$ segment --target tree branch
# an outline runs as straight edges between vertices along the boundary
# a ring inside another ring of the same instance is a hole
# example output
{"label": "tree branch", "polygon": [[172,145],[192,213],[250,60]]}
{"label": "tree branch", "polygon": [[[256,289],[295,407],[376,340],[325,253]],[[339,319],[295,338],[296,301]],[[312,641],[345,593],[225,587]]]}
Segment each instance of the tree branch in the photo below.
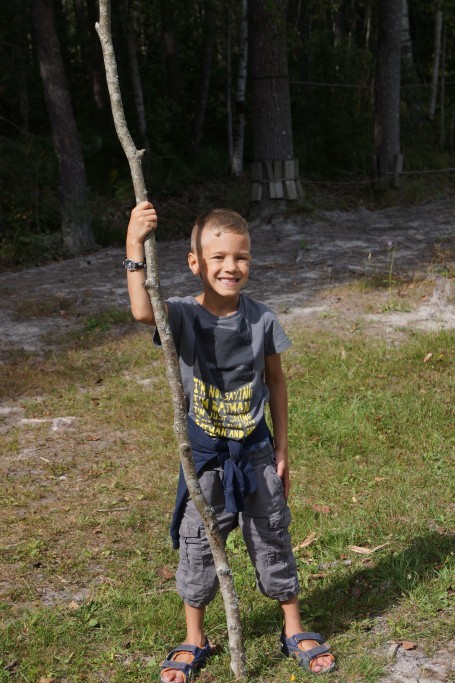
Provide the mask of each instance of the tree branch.
{"label": "tree branch", "polygon": [[[147,277],[145,286],[149,294],[162,344],[165,359],[167,376],[171,391],[174,413],[174,427],[179,447],[180,459],[189,493],[203,521],[212,553],[225,607],[231,659],[231,667],[237,680],[246,677],[246,660],[243,644],[238,600],[219,527],[213,508],[210,507],[202,493],[196,473],[187,428],[187,411],[178,359],[167,317],[163,299],[160,288],[156,242],[152,231],[147,237],[144,245],[147,264]],[[110,0],[99,0],[100,20],[95,26],[101,42],[112,111],[116,130],[129,164],[137,203],[147,200],[147,196],[142,169],[142,157],[145,150],[137,150],[129,132],[124,113],[112,40],[110,9]]]}

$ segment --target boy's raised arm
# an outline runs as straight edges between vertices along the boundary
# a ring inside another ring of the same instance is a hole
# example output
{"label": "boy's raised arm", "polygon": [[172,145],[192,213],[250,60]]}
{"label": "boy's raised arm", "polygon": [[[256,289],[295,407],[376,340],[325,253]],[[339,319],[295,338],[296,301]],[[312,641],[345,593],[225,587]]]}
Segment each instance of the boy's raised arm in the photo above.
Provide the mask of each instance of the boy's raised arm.
{"label": "boy's raised arm", "polygon": [[[148,201],[140,203],[132,210],[127,232],[126,247],[126,258],[135,262],[144,262],[144,241],[148,233],[157,228],[157,214],[152,204]],[[127,270],[128,289],[133,317],[138,321],[150,325],[155,325],[155,317],[148,293],[144,287],[146,276],[145,268],[141,268],[140,270]]]}

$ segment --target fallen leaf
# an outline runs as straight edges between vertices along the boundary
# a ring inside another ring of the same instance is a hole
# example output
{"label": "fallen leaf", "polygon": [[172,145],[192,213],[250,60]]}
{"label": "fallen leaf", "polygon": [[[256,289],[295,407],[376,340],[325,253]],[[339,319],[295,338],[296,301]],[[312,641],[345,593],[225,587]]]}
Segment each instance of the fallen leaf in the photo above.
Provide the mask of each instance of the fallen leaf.
{"label": "fallen leaf", "polygon": [[331,512],[331,508],[328,505],[314,504],[310,507],[312,507],[313,511],[324,514],[328,514]]}
{"label": "fallen leaf", "polygon": [[296,550],[304,548],[308,546],[315,541],[316,537],[316,533],[312,532],[305,538],[306,539],[292,549],[294,553]]}
{"label": "fallen leaf", "polygon": [[413,650],[417,648],[417,643],[410,641],[402,641],[401,643],[402,647],[406,650]]}
{"label": "fallen leaf", "polygon": [[425,363],[429,362],[433,355],[433,353],[429,352],[425,357],[423,362]]}
{"label": "fallen leaf", "polygon": [[166,566],[161,566],[163,567],[159,567],[156,571],[157,574],[166,580],[173,579],[175,575],[175,573],[170,567]]}
{"label": "fallen leaf", "polygon": [[351,593],[354,598],[354,599],[358,599],[362,596],[364,591],[363,590],[360,586],[354,586],[351,591]]}
{"label": "fallen leaf", "polygon": [[56,682],[56,678],[52,677],[41,677],[38,683],[54,683]]}

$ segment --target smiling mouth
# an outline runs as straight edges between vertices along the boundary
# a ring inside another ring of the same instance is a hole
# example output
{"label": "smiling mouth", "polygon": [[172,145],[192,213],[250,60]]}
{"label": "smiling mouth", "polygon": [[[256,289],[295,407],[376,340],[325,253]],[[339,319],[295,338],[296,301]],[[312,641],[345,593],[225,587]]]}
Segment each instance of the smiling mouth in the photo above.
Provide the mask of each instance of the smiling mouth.
{"label": "smiling mouth", "polygon": [[228,286],[232,286],[236,285],[239,281],[239,279],[237,278],[219,278],[219,282],[224,285]]}

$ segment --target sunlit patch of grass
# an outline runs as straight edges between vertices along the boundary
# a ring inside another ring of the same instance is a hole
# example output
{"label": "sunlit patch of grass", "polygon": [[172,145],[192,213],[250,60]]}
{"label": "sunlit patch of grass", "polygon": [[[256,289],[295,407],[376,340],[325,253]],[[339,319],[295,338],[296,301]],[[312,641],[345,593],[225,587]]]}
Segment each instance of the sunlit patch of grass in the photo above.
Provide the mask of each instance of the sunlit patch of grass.
{"label": "sunlit patch of grass", "polygon": [[[160,659],[185,636],[183,612],[172,578],[179,557],[170,547],[169,533],[178,469],[170,396],[160,351],[152,347],[148,331],[52,355],[44,360],[17,365],[3,390],[29,417],[45,421],[12,426],[3,436],[6,448],[0,461],[2,481],[2,539],[0,543],[1,681],[38,680],[42,677],[91,682],[110,680],[123,683],[158,677]],[[339,670],[330,676],[334,683],[377,682],[386,664],[381,652],[391,638],[411,639],[432,651],[445,643],[454,611],[453,473],[453,333],[410,334],[407,342],[396,348],[353,334],[341,337],[296,326],[290,332],[295,345],[282,357],[289,384],[292,534],[302,589],[301,611],[305,628],[323,631],[338,656]],[[279,654],[280,615],[276,605],[259,594],[240,532],[236,530],[228,540],[228,551],[239,596],[251,680],[260,683],[310,678]],[[207,635],[223,646],[199,680],[230,678],[225,622],[220,595],[207,613]],[[71,415],[74,420],[54,430],[54,417]],[[303,548],[300,544],[313,532],[314,540]],[[366,549],[365,555],[354,551],[353,545]]]}

